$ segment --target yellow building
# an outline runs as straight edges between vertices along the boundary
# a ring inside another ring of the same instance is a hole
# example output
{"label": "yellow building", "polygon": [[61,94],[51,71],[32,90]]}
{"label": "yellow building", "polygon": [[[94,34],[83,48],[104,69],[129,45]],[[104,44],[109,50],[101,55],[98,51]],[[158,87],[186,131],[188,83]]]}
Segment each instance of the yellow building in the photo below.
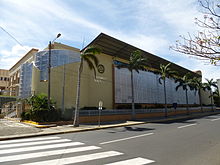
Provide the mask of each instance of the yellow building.
{"label": "yellow building", "polygon": [[[98,55],[96,55],[100,62],[98,66],[96,79],[92,71],[88,67],[85,62],[81,80],[80,107],[98,107],[99,100],[103,102],[103,106],[108,109],[121,108],[125,107],[131,103],[130,72],[126,69],[119,69],[115,66],[120,63],[126,63],[129,59],[131,53],[136,50],[140,50],[143,56],[147,58],[146,70],[139,73],[134,73],[135,97],[135,103],[144,108],[151,106],[160,105],[164,105],[163,90],[163,86],[158,83],[159,75],[154,73],[154,72],[158,70],[161,64],[167,64],[171,62],[119,40],[105,34],[101,33],[87,46],[94,46],[100,48],[102,53]],[[56,107],[62,109],[75,107],[77,80],[77,75],[80,58],[80,50],[76,48],[55,42],[52,46],[51,55],[51,97],[56,103]],[[47,94],[48,90],[48,83],[47,79],[48,67],[48,47],[42,51],[38,51],[37,49],[33,49],[29,52],[9,70],[10,78],[10,85],[11,95],[15,90],[15,95],[21,98],[25,98],[34,94],[44,93]],[[177,103],[180,105],[185,105],[185,93],[182,89],[175,91],[176,84],[173,79],[168,79],[167,93],[168,97],[168,104]],[[200,74],[193,72],[173,63],[171,65],[171,69],[178,71],[181,76],[189,72],[191,73],[193,77],[201,77]],[[198,94],[193,91],[189,91],[189,104],[198,106],[199,102]]]}
{"label": "yellow building", "polygon": [[9,71],[4,69],[0,69],[0,95],[7,95],[8,91],[7,93],[8,90],[9,80]]}
{"label": "yellow building", "polygon": [[[104,107],[108,109],[118,108],[123,105],[129,104],[131,103],[130,82],[129,72],[125,69],[118,70],[115,64],[122,62],[126,63],[129,58],[130,54],[138,48],[111,37],[102,33],[87,46],[95,46],[100,48],[102,53],[100,55],[96,55],[100,63],[98,67],[96,79],[85,63],[81,81],[80,106],[81,108],[86,107],[97,107],[100,100],[104,103]],[[70,108],[75,106],[77,79],[77,74],[79,63],[79,58],[75,57],[76,58],[75,62],[68,62],[64,65],[61,64],[51,68],[51,98],[55,100],[57,108]],[[163,95],[162,93],[163,89],[158,82],[159,75],[154,74],[153,72],[159,69],[160,64],[167,64],[170,62],[166,60],[139,49],[148,60],[147,64],[146,71],[140,71],[140,74],[134,73],[139,82],[135,85],[136,95],[135,102],[144,107],[151,105],[160,104],[164,103]],[[45,66],[43,72],[35,67],[33,71],[32,82],[32,90],[36,94],[43,93],[47,93],[47,88],[48,86],[47,81],[43,81],[40,74],[46,74],[47,70]],[[185,95],[184,91],[174,91],[175,85],[173,80],[169,80],[170,85],[170,91],[168,91],[168,103],[171,104],[175,102],[182,105],[186,104],[185,101]],[[53,54],[57,50],[63,49],[77,52],[75,55],[79,57],[80,50],[75,48],[66,46],[62,44],[54,43],[51,55],[53,62]],[[189,72],[196,77],[201,77],[201,75],[191,71],[172,63],[171,68],[178,71],[181,76]],[[192,105],[198,104],[198,93],[195,97],[194,91],[189,91],[189,103]],[[59,56],[63,56],[61,52]],[[120,78],[124,76],[124,79]],[[149,81],[150,77],[152,80]]]}

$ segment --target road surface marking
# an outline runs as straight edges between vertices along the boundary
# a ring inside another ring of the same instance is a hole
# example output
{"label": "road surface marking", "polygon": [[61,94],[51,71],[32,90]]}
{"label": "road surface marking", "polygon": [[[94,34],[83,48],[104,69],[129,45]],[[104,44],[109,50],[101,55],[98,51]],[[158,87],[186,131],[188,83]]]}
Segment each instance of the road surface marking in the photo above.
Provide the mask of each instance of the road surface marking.
{"label": "road surface marking", "polygon": [[101,145],[106,144],[112,143],[116,142],[123,141],[127,140],[141,137],[146,136],[152,135],[155,133],[146,133],[148,134],[144,134],[136,136],[125,138],[114,140],[100,143]]}
{"label": "road surface marking", "polygon": [[21,154],[10,156],[0,157],[0,163],[3,162],[14,161],[27,159],[34,158],[44,157],[49,156],[65,154],[80,152],[84,151],[88,151],[92,150],[101,149],[100,147],[94,146],[87,146],[85,147],[81,147],[65,149],[56,150],[48,151],[39,152],[35,153]]}
{"label": "road surface marking", "polygon": [[155,162],[154,160],[147,159],[139,157],[137,158],[132,159],[116,162],[108,164],[105,165],[133,165],[137,164],[138,165],[142,165],[149,164]]}
{"label": "road surface marking", "polygon": [[195,124],[190,124],[178,127],[179,129],[192,126],[197,125],[197,123],[193,123]]}
{"label": "road surface marking", "polygon": [[44,149],[51,149],[61,147],[68,147],[73,146],[82,145],[85,143],[77,142],[72,142],[68,143],[64,143],[56,144],[47,145],[39,146],[27,147],[17,148],[9,149],[5,149],[1,150],[0,148],[0,155],[3,154],[13,153],[22,152],[32,151]]}
{"label": "road surface marking", "polygon": [[60,137],[44,137],[42,138],[34,138],[22,139],[10,140],[4,141],[0,141],[0,144],[17,143],[18,142],[26,142],[33,141],[31,142],[36,141],[47,140],[60,139]]}
{"label": "road surface marking", "polygon": [[70,164],[83,162],[93,160],[105,158],[116,156],[122,155],[124,154],[116,151],[106,151],[108,152],[103,152],[91,154],[83,155],[72,157],[57,159],[49,160],[45,161],[41,161],[32,163],[21,164],[24,165],[56,165],[60,164],[58,165]]}
{"label": "road surface marking", "polygon": [[215,118],[217,119],[213,119],[210,121],[215,121],[220,120],[220,118]]}
{"label": "road surface marking", "polygon": [[47,144],[56,143],[69,142],[72,140],[66,139],[60,139],[58,140],[53,140],[41,141],[33,142],[25,143],[27,142],[23,143],[9,144],[0,145],[0,150],[6,148],[20,147],[20,146],[24,147],[23,146],[40,145]]}

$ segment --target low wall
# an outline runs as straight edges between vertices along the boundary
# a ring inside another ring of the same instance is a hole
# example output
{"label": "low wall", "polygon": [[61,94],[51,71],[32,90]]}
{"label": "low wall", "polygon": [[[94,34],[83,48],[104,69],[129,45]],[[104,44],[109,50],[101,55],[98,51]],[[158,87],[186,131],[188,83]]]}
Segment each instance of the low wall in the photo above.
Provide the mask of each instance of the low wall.
{"label": "low wall", "polygon": [[[127,109],[125,110],[102,110],[100,114],[101,122],[120,121],[124,121],[133,119],[131,117],[132,111]],[[164,109],[136,109],[136,119],[141,119],[154,118],[163,117],[165,114]],[[97,123],[99,119],[99,111],[97,110],[80,110],[80,123]],[[170,108],[172,109],[168,109],[168,116],[183,115],[187,114],[187,112],[186,108],[179,108],[175,110],[176,109]],[[200,107],[192,107],[194,108],[189,108],[190,114],[202,112]],[[212,108],[210,107],[203,107],[203,112],[207,112],[212,111]]]}

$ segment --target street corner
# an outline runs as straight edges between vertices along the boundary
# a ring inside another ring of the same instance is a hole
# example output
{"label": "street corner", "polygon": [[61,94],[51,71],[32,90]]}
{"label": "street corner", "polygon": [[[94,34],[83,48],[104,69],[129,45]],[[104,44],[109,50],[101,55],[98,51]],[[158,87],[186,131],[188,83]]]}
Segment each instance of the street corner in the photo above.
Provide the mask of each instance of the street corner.
{"label": "street corner", "polygon": [[41,123],[33,121],[28,120],[25,120],[21,121],[22,123],[33,126],[37,128],[45,128],[56,127],[57,125],[58,124],[53,124],[47,123],[49,124],[45,123]]}

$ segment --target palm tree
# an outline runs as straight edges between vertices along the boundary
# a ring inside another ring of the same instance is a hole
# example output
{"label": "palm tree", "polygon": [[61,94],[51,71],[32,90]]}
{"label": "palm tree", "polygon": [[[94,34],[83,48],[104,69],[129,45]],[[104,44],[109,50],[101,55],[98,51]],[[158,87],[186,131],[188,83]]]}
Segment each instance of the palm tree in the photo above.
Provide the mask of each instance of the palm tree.
{"label": "palm tree", "polygon": [[213,100],[212,87],[218,88],[217,83],[218,82],[214,82],[213,79],[207,80],[209,79],[204,79],[208,82],[205,83],[205,89],[206,89],[210,91],[210,96],[209,96],[211,100],[212,111],[214,111],[213,104]]}
{"label": "palm tree", "polygon": [[78,127],[79,125],[79,112],[80,94],[80,88],[81,74],[83,70],[83,65],[85,61],[88,64],[89,68],[90,69],[94,71],[95,78],[96,76],[96,68],[98,64],[98,60],[96,56],[94,55],[99,54],[100,54],[100,50],[98,48],[94,47],[87,47],[87,48],[82,51],[81,50],[80,57],[80,62],[78,70],[78,75],[77,88],[76,97],[75,112],[73,125],[74,127]]}
{"label": "palm tree", "polygon": [[144,69],[144,67],[146,64],[146,58],[143,58],[140,51],[139,50],[135,50],[137,51],[132,52],[129,59],[129,63],[128,64],[124,64],[124,63],[117,66],[119,69],[122,68],[127,68],[131,73],[131,86],[132,102],[132,119],[135,119],[135,113],[134,96],[134,91],[133,74],[133,70],[135,70],[138,74],[139,72],[139,70]]}
{"label": "palm tree", "polygon": [[165,107],[165,117],[167,117],[167,103],[166,88],[166,78],[168,78],[172,77],[178,73],[176,71],[172,71],[169,66],[172,64],[170,63],[169,63],[166,65],[160,64],[160,71],[159,71],[161,75],[159,79],[159,83],[162,84],[161,80],[163,80],[164,91]]}
{"label": "palm tree", "polygon": [[192,81],[190,82],[192,86],[195,91],[195,97],[198,90],[199,99],[200,107],[201,107],[201,111],[203,112],[203,108],[201,98],[201,90],[205,90],[205,87],[203,83],[202,82],[201,78],[192,77],[194,78],[190,80]]}
{"label": "palm tree", "polygon": [[191,90],[192,88],[190,80],[190,73],[185,74],[183,77],[182,77],[176,80],[175,82],[179,82],[179,83],[176,87],[176,92],[181,86],[183,90],[185,90],[186,97],[187,111],[188,116],[190,114],[189,112],[188,97],[188,88],[189,86]]}

